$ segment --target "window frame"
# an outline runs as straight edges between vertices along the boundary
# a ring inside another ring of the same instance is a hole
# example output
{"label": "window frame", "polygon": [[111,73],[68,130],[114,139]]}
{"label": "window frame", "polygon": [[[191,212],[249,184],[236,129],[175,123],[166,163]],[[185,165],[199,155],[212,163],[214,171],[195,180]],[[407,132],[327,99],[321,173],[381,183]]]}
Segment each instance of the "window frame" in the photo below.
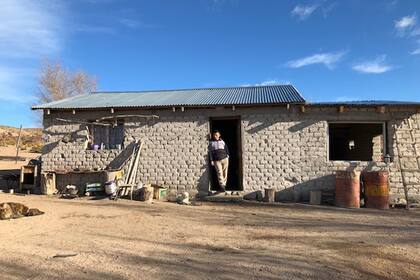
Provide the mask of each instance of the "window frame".
{"label": "window frame", "polygon": [[[109,126],[102,126],[92,123],[89,129],[90,129],[91,133],[91,137],[93,137],[93,143],[90,145],[94,145],[96,141],[95,140],[95,129],[101,128],[101,129],[105,128],[105,136],[107,139],[106,138],[105,149],[102,150],[114,150],[118,148],[116,146],[119,144],[112,145],[115,147],[111,147],[111,140],[110,142],[111,134],[111,129],[113,129],[112,123],[109,123]],[[125,122],[123,121],[118,121],[116,128],[118,125],[122,125],[121,132],[122,132],[122,136],[121,143],[120,142],[121,148],[122,148],[124,144],[125,134]],[[91,146],[90,148],[89,146],[89,150],[92,150]],[[100,144],[96,144],[99,145],[100,147]]]}
{"label": "window frame", "polygon": [[387,130],[387,121],[350,121],[344,120],[346,121],[327,121],[327,126],[326,135],[327,133],[326,150],[327,162],[369,162],[371,161],[355,160],[331,160],[330,157],[330,124],[381,124],[382,126],[382,131],[383,139],[382,143],[383,147],[383,157],[388,154],[388,144],[387,137],[388,139]]}

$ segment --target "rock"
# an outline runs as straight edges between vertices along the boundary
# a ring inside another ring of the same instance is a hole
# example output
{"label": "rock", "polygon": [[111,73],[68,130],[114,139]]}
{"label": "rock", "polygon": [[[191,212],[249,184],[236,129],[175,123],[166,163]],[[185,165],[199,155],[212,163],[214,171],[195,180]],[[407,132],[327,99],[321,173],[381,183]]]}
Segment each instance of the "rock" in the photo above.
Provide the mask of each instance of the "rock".
{"label": "rock", "polygon": [[180,194],[177,197],[176,202],[179,204],[185,205],[189,205],[191,204],[189,200],[189,194],[188,192],[184,192]]}
{"label": "rock", "polygon": [[149,186],[145,186],[137,190],[133,193],[133,199],[136,200],[148,202],[152,202],[153,200],[153,195],[154,191],[153,187]]}
{"label": "rock", "polygon": [[420,208],[420,203],[411,203],[410,206],[410,208]]}
{"label": "rock", "polygon": [[390,205],[392,205],[392,207],[405,207],[407,203],[407,202],[404,198],[398,197],[396,197],[392,199],[391,198]]}

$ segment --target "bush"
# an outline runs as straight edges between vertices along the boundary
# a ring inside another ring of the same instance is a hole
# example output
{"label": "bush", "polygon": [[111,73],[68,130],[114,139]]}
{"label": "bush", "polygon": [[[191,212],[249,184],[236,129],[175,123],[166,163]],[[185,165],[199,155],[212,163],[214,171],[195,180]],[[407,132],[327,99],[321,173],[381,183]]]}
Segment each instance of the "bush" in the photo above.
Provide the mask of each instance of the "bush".
{"label": "bush", "polygon": [[42,147],[44,146],[40,145],[34,145],[36,146],[32,146],[29,151],[32,153],[42,153]]}

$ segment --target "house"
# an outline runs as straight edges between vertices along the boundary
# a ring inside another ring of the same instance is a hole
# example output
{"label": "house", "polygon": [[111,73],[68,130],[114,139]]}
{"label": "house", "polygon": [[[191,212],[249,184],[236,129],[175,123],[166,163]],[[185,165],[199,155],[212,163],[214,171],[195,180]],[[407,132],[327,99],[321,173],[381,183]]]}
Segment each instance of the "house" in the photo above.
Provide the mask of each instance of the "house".
{"label": "house", "polygon": [[[419,164],[415,149],[420,149],[420,103],[414,102],[373,101],[308,103],[293,85],[272,85],[266,86],[170,90],[134,92],[96,92],[32,107],[44,112],[44,136],[46,141],[42,157],[42,173],[55,172],[57,176],[57,187],[61,188],[68,184],[82,185],[88,182],[101,180],[93,170],[104,170],[126,157],[125,152],[134,140],[144,139],[137,181],[154,183],[166,186],[173,192],[187,191],[193,194],[207,195],[209,191],[217,188],[214,172],[208,161],[208,143],[210,131],[218,129],[231,151],[228,184],[228,190],[242,191],[247,195],[266,188],[277,188],[277,200],[308,201],[309,190],[334,190],[334,171],[352,168],[363,170],[390,170],[390,190],[392,194],[403,197],[403,177],[411,195],[420,195],[420,179]],[[89,135],[93,145],[87,145],[87,135]],[[80,177],[81,172],[87,173]]]}

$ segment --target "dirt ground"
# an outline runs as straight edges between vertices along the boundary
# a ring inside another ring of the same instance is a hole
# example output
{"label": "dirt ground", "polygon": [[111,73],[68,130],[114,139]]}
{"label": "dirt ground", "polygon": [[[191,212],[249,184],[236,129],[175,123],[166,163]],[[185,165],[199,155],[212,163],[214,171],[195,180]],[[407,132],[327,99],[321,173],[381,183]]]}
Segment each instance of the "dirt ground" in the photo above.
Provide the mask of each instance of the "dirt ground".
{"label": "dirt ground", "polygon": [[21,166],[27,164],[27,162],[31,159],[38,157],[40,154],[35,153],[31,153],[27,151],[23,150],[19,152],[18,160],[16,164],[15,158],[16,154],[16,147],[14,146],[6,146],[4,147],[0,147],[0,170],[9,169],[7,170],[14,169],[20,169]]}
{"label": "dirt ground", "polygon": [[[21,202],[46,212],[46,215],[0,221],[0,267],[1,279],[420,279],[420,211],[393,210],[345,209],[297,204],[280,204],[270,205],[259,203],[204,203],[199,206],[184,206],[166,202],[147,203],[123,200],[116,201],[79,199],[69,200],[35,195],[25,196],[0,194],[0,202],[12,201]],[[70,257],[58,258],[56,254],[78,254]]]}

